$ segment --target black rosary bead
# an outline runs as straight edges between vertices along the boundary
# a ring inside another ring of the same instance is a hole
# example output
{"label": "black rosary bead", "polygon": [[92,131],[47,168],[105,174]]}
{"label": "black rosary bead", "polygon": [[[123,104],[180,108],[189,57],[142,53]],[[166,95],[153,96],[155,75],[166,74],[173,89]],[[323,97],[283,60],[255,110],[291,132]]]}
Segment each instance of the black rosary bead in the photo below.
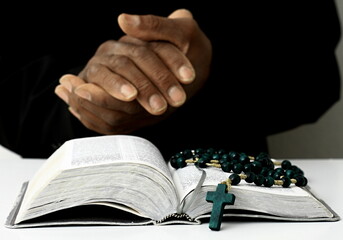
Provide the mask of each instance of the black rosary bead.
{"label": "black rosary bead", "polygon": [[184,161],[186,160],[182,157],[180,157],[176,159],[176,163],[178,167],[178,168],[182,168],[186,166],[188,164]]}
{"label": "black rosary bead", "polygon": [[240,153],[233,151],[226,153],[225,150],[221,149],[217,151],[213,148],[204,149],[202,148],[198,148],[194,150],[187,149],[182,152],[179,152],[170,158],[170,165],[176,169],[185,167],[189,163],[193,163],[201,168],[205,168],[209,166],[221,168],[225,173],[233,172],[229,177],[231,184],[236,186],[243,178],[248,183],[253,183],[258,186],[272,187],[274,184],[283,186],[281,187],[289,187],[293,182],[297,186],[302,187],[307,185],[308,181],[304,176],[304,172],[294,164],[293,166],[289,160],[283,160],[280,167],[275,168],[275,165],[273,161],[267,153],[261,153],[255,157],[251,157],[244,153]]}
{"label": "black rosary bead", "polygon": [[170,161],[171,166],[176,169],[178,169],[178,168],[175,156],[172,156],[169,161]]}
{"label": "black rosary bead", "polygon": [[221,164],[221,169],[225,172],[229,172],[233,169],[233,165],[232,162],[225,162]]}
{"label": "black rosary bead", "polygon": [[263,185],[266,187],[270,187],[273,186],[274,182],[274,179],[272,177],[268,176],[264,178],[266,179],[265,180]]}
{"label": "black rosary bead", "polygon": [[182,154],[185,159],[189,159],[192,158],[193,154],[191,150],[189,149],[187,149],[183,151]]}
{"label": "black rosary bead", "polygon": [[294,179],[295,174],[293,170],[288,169],[288,170],[285,171],[285,176],[286,176],[292,179],[293,177]]}
{"label": "black rosary bead", "polygon": [[267,177],[270,170],[266,167],[262,167],[260,174],[266,177]]}
{"label": "black rosary bead", "polygon": [[221,159],[221,155],[217,153],[214,153],[212,156],[212,160],[217,160]]}
{"label": "black rosary bead", "polygon": [[255,159],[258,161],[263,161],[263,159],[271,160],[270,159],[270,158],[269,154],[265,153],[266,152],[262,152],[258,154]]}
{"label": "black rosary bead", "polygon": [[237,174],[241,173],[243,170],[243,165],[241,163],[237,163],[233,165],[233,167],[232,171]]}
{"label": "black rosary bead", "polygon": [[195,164],[201,168],[205,168],[208,166],[205,164],[209,162],[209,158],[204,157],[200,157],[196,163]]}
{"label": "black rosary bead", "polygon": [[282,169],[286,170],[290,169],[292,165],[290,161],[288,160],[283,160],[281,164]]}
{"label": "black rosary bead", "polygon": [[248,183],[253,183],[255,180],[256,175],[252,172],[248,172],[247,174],[246,172],[246,176],[245,181]]}
{"label": "black rosary bead", "polygon": [[274,171],[273,175],[271,176],[276,180],[280,180],[281,178],[284,174],[282,172],[278,171]]}
{"label": "black rosary bead", "polygon": [[246,164],[243,166],[243,172],[248,173],[252,171],[252,168],[250,163]]}
{"label": "black rosary bead", "polygon": [[231,184],[234,185],[238,185],[240,182],[241,181],[241,177],[237,174],[234,173],[230,175],[229,178],[231,180]]}
{"label": "black rosary bead", "polygon": [[202,154],[206,151],[202,148],[198,148],[195,150],[195,154]]}
{"label": "black rosary bead", "polygon": [[282,180],[283,182],[282,187],[285,187],[286,188],[290,186],[291,182],[290,178],[287,177],[283,177]]}
{"label": "black rosary bead", "polygon": [[229,161],[230,157],[229,158],[229,154],[225,153],[226,154],[222,154],[221,157],[220,161]]}
{"label": "black rosary bead", "polygon": [[304,175],[304,173],[301,169],[294,165],[292,165],[291,168],[291,170],[293,170],[296,176],[297,175]]}
{"label": "black rosary bead", "polygon": [[252,172],[256,173],[256,174],[260,173],[262,169],[262,165],[261,162],[255,161],[251,163]]}
{"label": "black rosary bead", "polygon": [[211,155],[213,155],[215,151],[214,148],[209,148],[206,150],[206,154],[207,153]]}
{"label": "black rosary bead", "polygon": [[259,174],[258,173],[255,177],[254,183],[256,184],[254,185],[261,186],[265,181],[265,177],[263,175]]}
{"label": "black rosary bead", "polygon": [[222,155],[226,153],[227,152],[223,149],[220,149],[216,152],[220,155]]}
{"label": "black rosary bead", "polygon": [[230,159],[233,161],[238,161],[239,159],[239,154],[238,153],[234,151],[230,151],[229,154]]}
{"label": "black rosary bead", "polygon": [[303,176],[299,176],[301,175],[295,177],[296,181],[295,185],[300,187],[308,185],[307,184],[307,179]]}
{"label": "black rosary bead", "polygon": [[248,164],[250,163],[250,159],[248,155],[244,154],[241,154],[239,158],[239,162],[243,165]]}

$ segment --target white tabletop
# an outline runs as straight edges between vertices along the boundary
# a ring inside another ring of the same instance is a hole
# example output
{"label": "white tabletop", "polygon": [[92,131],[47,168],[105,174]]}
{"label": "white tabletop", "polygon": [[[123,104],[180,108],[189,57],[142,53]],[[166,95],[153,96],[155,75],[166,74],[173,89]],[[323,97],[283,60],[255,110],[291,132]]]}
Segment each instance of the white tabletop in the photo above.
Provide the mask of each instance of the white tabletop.
{"label": "white tabletop", "polygon": [[[23,159],[0,146],[0,240],[38,240],[42,239],[57,240],[97,239],[101,240],[110,239],[123,239],[127,240],[132,239],[160,239],[164,240],[171,239],[197,239],[271,239],[275,240],[288,239],[299,239],[303,240],[308,239],[333,239],[343,235],[343,220],[336,222],[310,222],[302,223],[294,222],[238,221],[223,222],[220,231],[212,231],[208,228],[208,224],[194,225],[142,226],[118,226],[52,227],[21,229],[8,229],[3,225],[11,209],[23,182],[29,180],[44,161],[43,159]],[[303,169],[309,181],[309,185],[314,193],[325,201],[339,216],[343,217],[343,195],[342,191],[343,183],[343,159],[317,159],[315,160],[308,159],[304,160],[290,160],[296,165]]]}

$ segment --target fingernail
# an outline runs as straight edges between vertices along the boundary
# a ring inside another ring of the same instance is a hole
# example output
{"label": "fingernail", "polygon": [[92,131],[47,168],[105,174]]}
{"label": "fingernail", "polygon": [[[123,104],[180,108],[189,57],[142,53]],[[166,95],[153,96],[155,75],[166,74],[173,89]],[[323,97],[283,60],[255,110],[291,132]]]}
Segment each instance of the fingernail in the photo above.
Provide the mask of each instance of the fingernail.
{"label": "fingernail", "polygon": [[180,66],[179,73],[180,76],[182,81],[186,83],[189,83],[193,81],[195,77],[195,73],[194,73],[193,69],[190,68],[186,66],[182,66],[181,68]]}
{"label": "fingernail", "polygon": [[154,94],[150,96],[149,100],[149,104],[152,109],[154,113],[159,113],[165,110],[167,106],[167,104],[165,100],[159,95],[158,94]]}
{"label": "fingernail", "polygon": [[90,92],[85,90],[82,88],[78,88],[74,90],[75,94],[84,99],[86,99],[90,101],[91,101],[91,96]]}
{"label": "fingernail", "polygon": [[61,85],[65,87],[69,92],[72,92],[72,85],[67,77],[62,77],[59,81]]}
{"label": "fingernail", "polygon": [[125,85],[122,85],[120,89],[120,93],[126,98],[124,99],[130,100],[134,98],[137,94],[137,90],[135,88],[128,84],[123,84]]}
{"label": "fingernail", "polygon": [[135,15],[123,14],[119,16],[120,20],[119,18],[120,21],[124,21],[124,22],[126,25],[137,26],[140,24],[140,20],[139,16]]}
{"label": "fingernail", "polygon": [[181,90],[180,90],[178,86],[173,86],[168,90],[168,94],[173,101],[174,102],[173,106],[178,107],[176,106],[181,106],[185,101],[186,100],[186,96],[184,92]]}
{"label": "fingernail", "polygon": [[57,86],[55,90],[55,94],[60,98],[66,103],[68,104],[69,100],[69,98],[67,94],[65,93],[64,88],[63,86]]}

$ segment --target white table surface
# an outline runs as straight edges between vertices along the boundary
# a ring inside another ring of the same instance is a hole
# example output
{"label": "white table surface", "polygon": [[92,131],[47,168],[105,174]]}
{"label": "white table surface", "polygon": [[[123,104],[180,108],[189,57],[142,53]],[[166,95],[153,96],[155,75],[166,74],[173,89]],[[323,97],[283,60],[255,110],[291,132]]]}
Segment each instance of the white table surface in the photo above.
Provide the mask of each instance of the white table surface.
{"label": "white table surface", "polygon": [[[52,227],[21,229],[8,229],[3,225],[11,209],[23,182],[29,180],[45,160],[43,159],[23,159],[0,146],[0,240],[34,240],[47,239],[52,240],[59,239],[63,240],[94,239],[101,240],[112,239],[123,239],[127,240],[132,239],[159,239],[164,240],[171,239],[175,240],[192,239],[198,240],[203,239],[271,239],[275,240],[288,239],[299,239],[303,240],[308,239],[338,239],[343,236],[343,220],[336,222],[308,222],[304,223],[292,222],[281,222],[237,221],[223,222],[220,231],[212,231],[208,228],[208,224],[194,225],[142,226],[118,226]],[[323,199],[341,218],[343,215],[343,159],[312,159],[297,160],[291,159],[292,163],[303,169],[309,181],[309,185],[317,196]]]}

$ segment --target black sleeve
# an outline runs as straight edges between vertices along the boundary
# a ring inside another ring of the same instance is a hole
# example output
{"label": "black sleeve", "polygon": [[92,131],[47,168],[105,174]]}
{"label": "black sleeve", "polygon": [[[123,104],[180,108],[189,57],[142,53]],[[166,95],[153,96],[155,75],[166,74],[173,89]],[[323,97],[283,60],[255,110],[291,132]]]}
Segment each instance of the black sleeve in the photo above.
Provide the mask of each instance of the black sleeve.
{"label": "black sleeve", "polygon": [[[208,27],[209,34],[213,40],[214,58],[211,81],[208,87],[213,94],[207,99],[216,99],[209,104],[219,111],[226,111],[242,121],[246,126],[261,130],[266,135],[288,130],[303,124],[316,122],[340,97],[340,77],[335,54],[336,47],[340,37],[340,26],[334,1],[299,1],[295,3],[274,3],[257,1],[249,5],[239,4],[227,7],[227,14],[222,18],[217,19],[216,23],[223,23],[226,18],[230,20],[228,24],[222,24],[215,28]],[[224,29],[226,35],[219,36]]]}
{"label": "black sleeve", "polygon": [[0,98],[2,113],[0,116],[0,132],[1,144],[25,157],[39,157],[46,158],[65,141],[78,136],[89,135],[93,135],[88,131],[69,113],[67,105],[54,94],[54,90],[58,83],[58,80],[61,75],[68,72],[62,63],[50,56],[45,56],[32,62],[9,76],[0,83],[0,87],[1,91]]}

